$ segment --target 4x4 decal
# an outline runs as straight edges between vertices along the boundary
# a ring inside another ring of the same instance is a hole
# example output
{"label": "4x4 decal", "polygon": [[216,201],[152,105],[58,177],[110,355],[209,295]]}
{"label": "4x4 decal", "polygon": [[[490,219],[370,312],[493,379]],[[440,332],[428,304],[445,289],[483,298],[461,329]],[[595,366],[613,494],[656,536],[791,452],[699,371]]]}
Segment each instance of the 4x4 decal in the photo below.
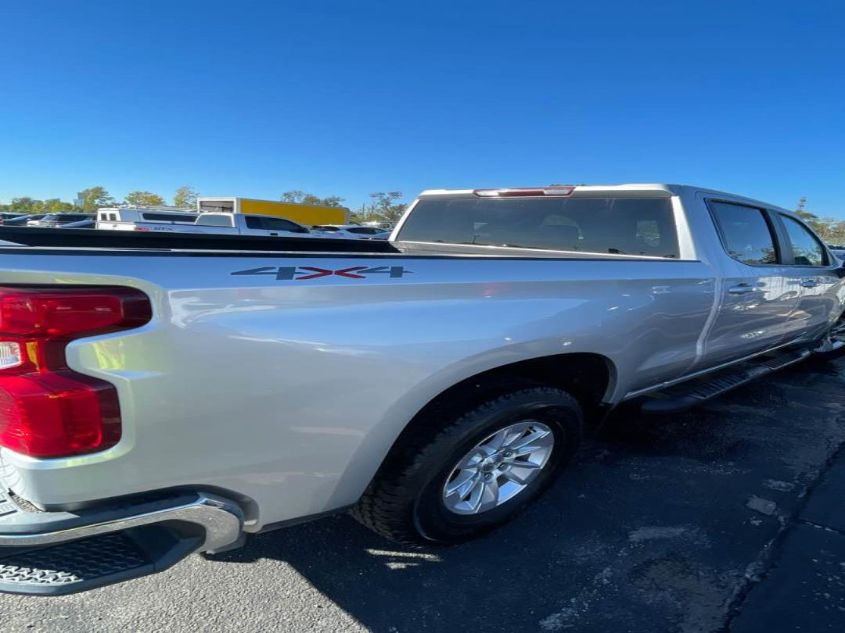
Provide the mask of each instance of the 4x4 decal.
{"label": "4x4 decal", "polygon": [[328,269],[311,266],[285,266],[281,267],[271,266],[265,266],[240,271],[232,272],[231,275],[263,275],[274,276],[276,280],[295,280],[299,281],[315,279],[331,276],[337,276],[352,279],[364,279],[371,275],[387,275],[391,278],[399,278],[412,273],[403,266],[379,266],[375,267],[361,266],[356,266],[339,269]]}

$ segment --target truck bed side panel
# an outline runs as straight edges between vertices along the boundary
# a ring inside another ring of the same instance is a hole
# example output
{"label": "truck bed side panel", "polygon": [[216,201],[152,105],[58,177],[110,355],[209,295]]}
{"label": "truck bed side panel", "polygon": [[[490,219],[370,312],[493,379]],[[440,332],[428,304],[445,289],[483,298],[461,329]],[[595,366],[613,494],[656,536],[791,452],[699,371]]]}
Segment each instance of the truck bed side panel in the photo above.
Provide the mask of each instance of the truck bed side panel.
{"label": "truck bed side panel", "polygon": [[714,282],[710,269],[700,262],[590,259],[551,260],[385,256],[173,256],[158,253],[90,256],[32,253],[4,257],[3,283],[125,284],[147,291],[154,304],[154,320],[139,330],[77,341],[68,348],[72,368],[110,381],[118,387],[125,429],[121,443],[106,452],[72,459],[74,477],[64,475],[71,459],[35,460],[0,451],[2,477],[17,493],[42,505],[74,503],[175,485],[212,486],[252,497],[262,510],[248,528],[340,507],[355,502],[401,429],[431,398],[460,380],[492,368],[530,358],[585,351],[605,355],[616,371],[605,399],[615,401],[629,391],[676,375],[695,363],[696,341],[712,307]]}

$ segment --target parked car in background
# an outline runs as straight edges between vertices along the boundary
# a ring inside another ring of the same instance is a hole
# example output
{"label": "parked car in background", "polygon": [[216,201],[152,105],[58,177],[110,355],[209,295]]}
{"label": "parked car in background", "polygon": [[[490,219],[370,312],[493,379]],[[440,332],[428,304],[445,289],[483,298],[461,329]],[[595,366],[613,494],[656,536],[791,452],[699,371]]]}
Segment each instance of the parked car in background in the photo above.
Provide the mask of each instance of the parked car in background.
{"label": "parked car in background", "polygon": [[27,226],[30,221],[35,220],[41,220],[46,214],[14,214],[17,216],[3,220],[3,226]]}
{"label": "parked car in background", "polygon": [[200,213],[174,207],[106,207],[98,209],[96,220],[96,228],[107,230],[123,230],[134,231],[136,223],[140,222],[151,223],[176,224],[193,224]]}
{"label": "parked car in background", "polygon": [[91,213],[91,217],[81,220],[72,222],[68,222],[60,224],[55,228],[70,229],[96,229],[96,222],[95,215]]}
{"label": "parked car in background", "polygon": [[6,221],[16,219],[26,214],[17,213],[13,212],[0,212],[0,225],[4,224]]}
{"label": "parked car in background", "polygon": [[42,228],[57,228],[69,224],[90,221],[92,226],[96,216],[92,213],[49,213],[37,219],[30,219],[26,222],[26,226]]}
{"label": "parked car in background", "polygon": [[226,235],[281,236],[309,237],[314,235],[308,228],[290,220],[273,216],[223,212],[206,212],[199,215],[192,224],[173,224],[154,222],[135,222],[135,231],[160,232],[199,233]]}
{"label": "parked car in background", "polygon": [[344,224],[342,225],[317,225],[312,227],[313,230],[326,236],[331,237],[342,237],[348,239],[370,239],[387,240],[390,235],[390,231],[377,226],[369,226],[353,224]]}

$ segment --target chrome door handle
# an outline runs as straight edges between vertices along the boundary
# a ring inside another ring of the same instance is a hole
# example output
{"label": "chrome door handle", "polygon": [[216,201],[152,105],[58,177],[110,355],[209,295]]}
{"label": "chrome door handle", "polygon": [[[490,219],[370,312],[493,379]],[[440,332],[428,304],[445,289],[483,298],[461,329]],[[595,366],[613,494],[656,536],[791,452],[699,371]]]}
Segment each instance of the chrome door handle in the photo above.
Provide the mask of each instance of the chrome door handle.
{"label": "chrome door handle", "polygon": [[800,283],[801,286],[805,288],[814,288],[818,286],[818,282],[816,280],[812,279],[803,279]]}
{"label": "chrome door handle", "polygon": [[747,283],[741,283],[728,289],[728,294],[738,295],[745,294],[758,291],[760,289]]}

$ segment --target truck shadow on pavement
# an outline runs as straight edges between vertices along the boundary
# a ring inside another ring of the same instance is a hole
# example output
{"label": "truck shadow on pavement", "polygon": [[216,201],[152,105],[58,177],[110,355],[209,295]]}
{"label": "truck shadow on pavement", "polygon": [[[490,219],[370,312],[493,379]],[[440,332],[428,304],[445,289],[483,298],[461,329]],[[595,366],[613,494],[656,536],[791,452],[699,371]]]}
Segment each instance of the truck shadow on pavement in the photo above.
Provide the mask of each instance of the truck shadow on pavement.
{"label": "truck shadow on pavement", "polygon": [[264,558],[288,563],[318,591],[368,629],[376,631],[553,631],[574,628],[580,631],[724,631],[749,583],[747,572],[765,564],[766,547],[790,521],[803,501],[801,496],[845,438],[845,361],[830,365],[803,364],[716,400],[704,407],[669,418],[645,417],[630,411],[618,411],[597,437],[587,441],[575,462],[548,493],[516,521],[483,539],[456,547],[419,549],[397,546],[378,537],[344,515],[251,538],[245,548],[208,558],[221,563],[250,563]]}

